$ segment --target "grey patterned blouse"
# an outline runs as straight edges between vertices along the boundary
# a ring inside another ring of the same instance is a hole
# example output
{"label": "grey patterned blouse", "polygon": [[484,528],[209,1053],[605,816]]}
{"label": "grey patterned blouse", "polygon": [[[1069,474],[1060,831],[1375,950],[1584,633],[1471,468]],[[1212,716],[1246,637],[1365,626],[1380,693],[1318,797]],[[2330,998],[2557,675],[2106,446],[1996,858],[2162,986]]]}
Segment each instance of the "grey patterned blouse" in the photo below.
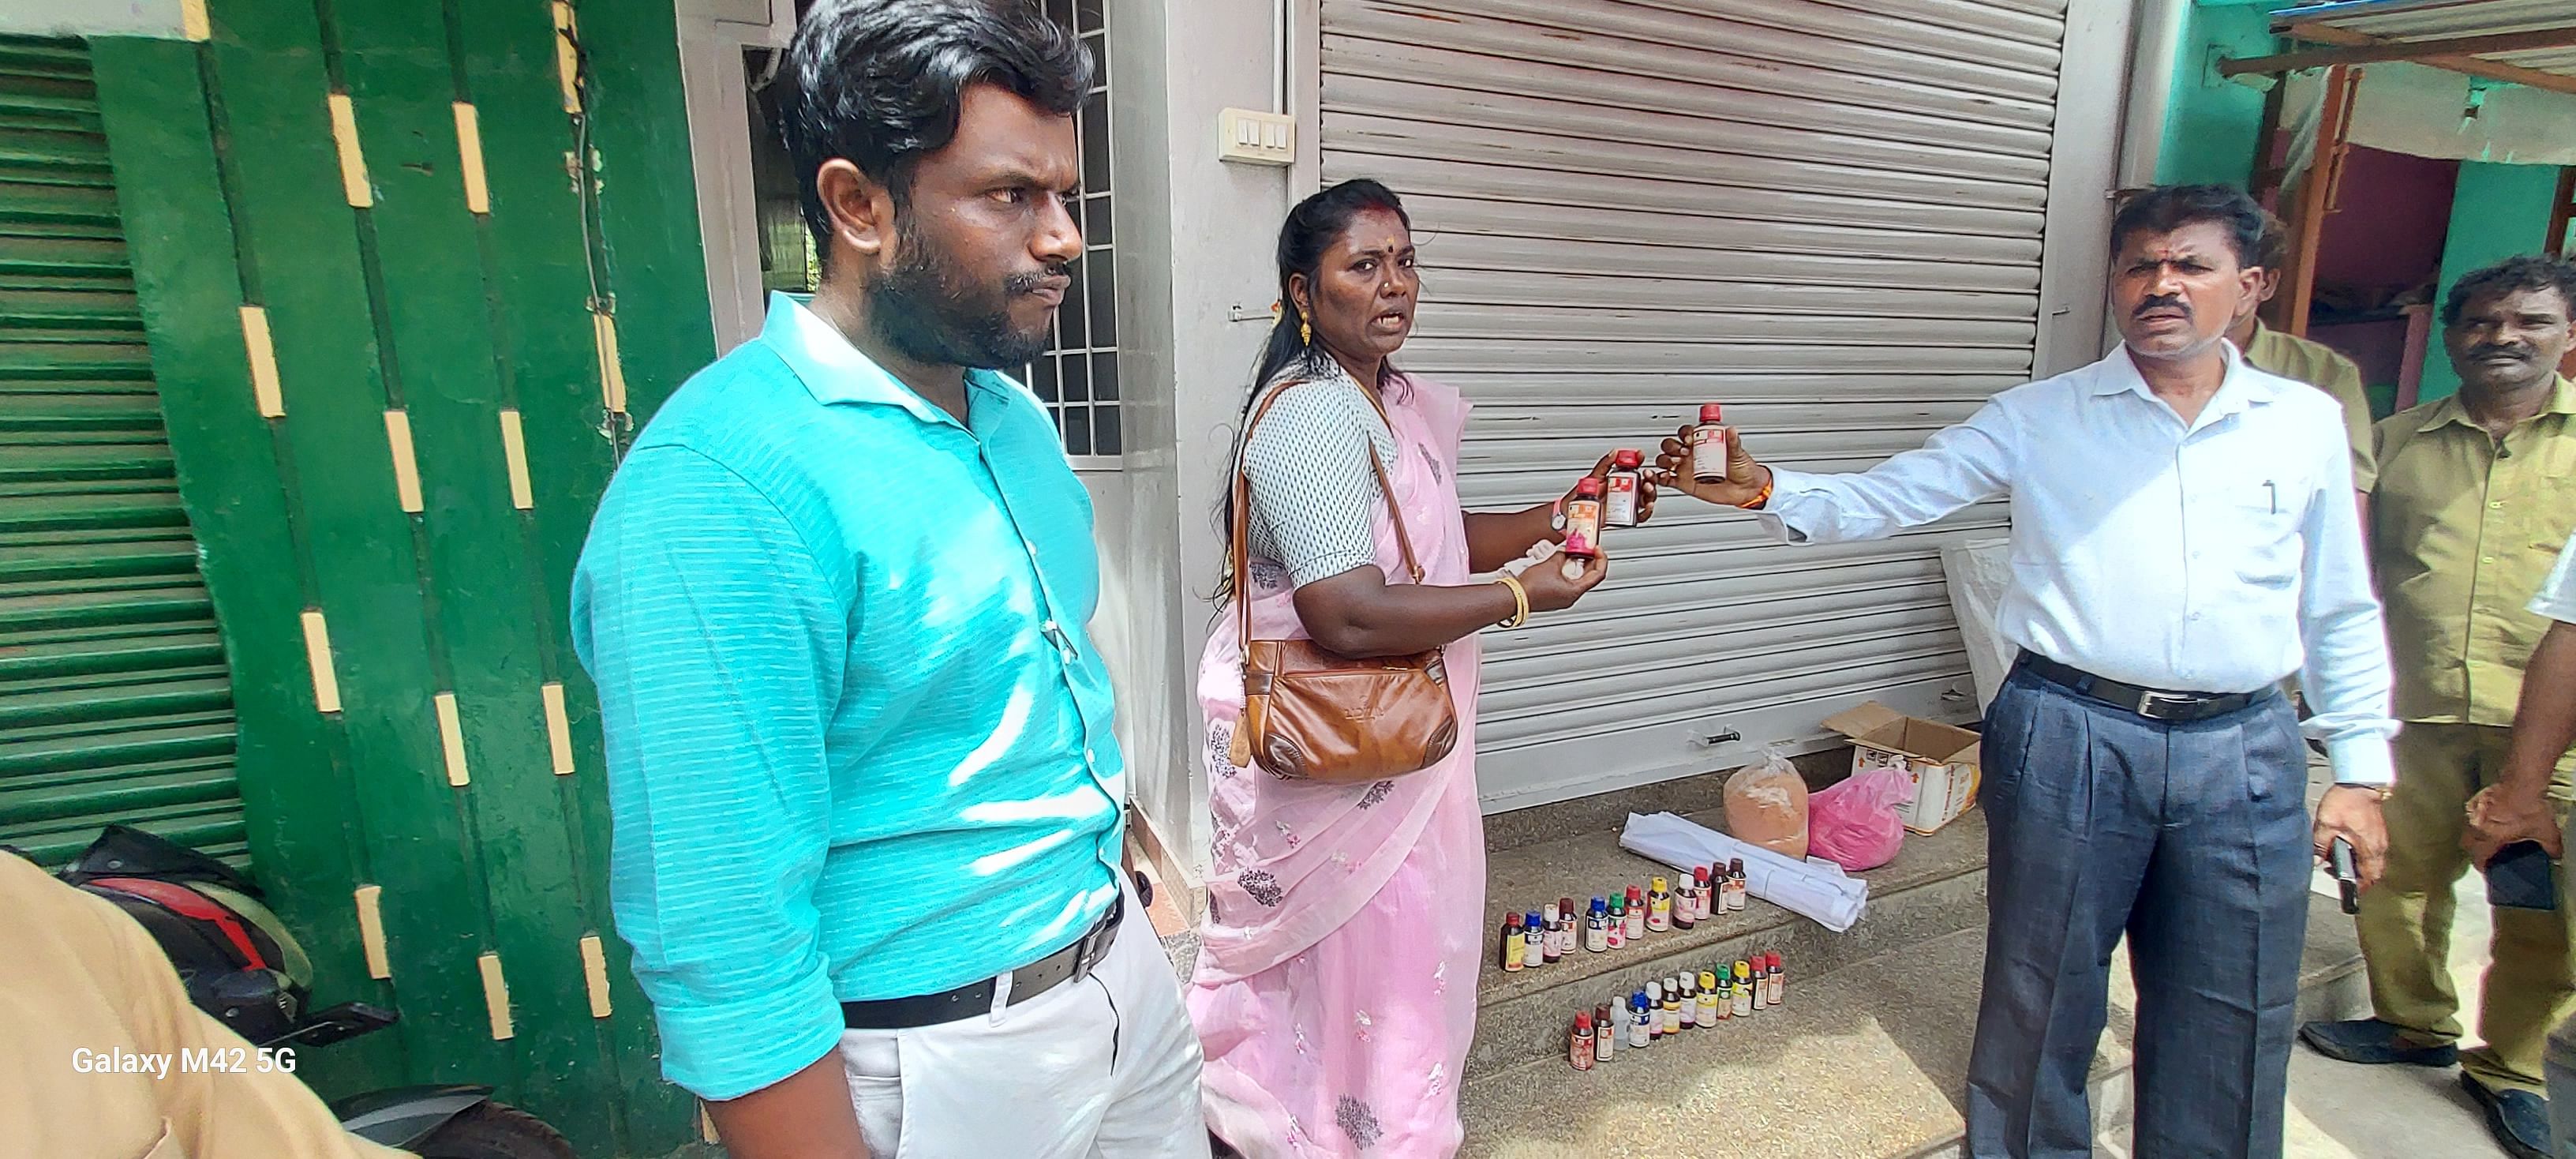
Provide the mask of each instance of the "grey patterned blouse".
{"label": "grey patterned blouse", "polygon": [[1366,458],[1372,443],[1384,463],[1394,464],[1398,454],[1395,439],[1358,382],[1334,362],[1328,374],[1301,382],[1293,368],[1264,389],[1262,398],[1284,391],[1258,425],[1242,456],[1251,487],[1250,555],[1282,566],[1298,587],[1376,562],[1372,519],[1382,503],[1379,486]]}

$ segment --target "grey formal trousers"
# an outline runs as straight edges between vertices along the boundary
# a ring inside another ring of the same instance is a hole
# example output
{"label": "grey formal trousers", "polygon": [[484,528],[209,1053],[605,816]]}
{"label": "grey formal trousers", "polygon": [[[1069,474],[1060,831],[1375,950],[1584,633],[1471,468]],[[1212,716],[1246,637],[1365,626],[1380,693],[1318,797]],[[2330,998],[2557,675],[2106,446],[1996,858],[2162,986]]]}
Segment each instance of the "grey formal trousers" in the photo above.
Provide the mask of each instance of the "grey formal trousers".
{"label": "grey formal trousers", "polygon": [[2083,697],[2017,667],[1989,709],[1982,756],[1990,842],[1988,946],[1968,1091],[1968,1152],[1980,1159],[2057,1159],[2094,1153],[2086,1079],[2105,1020],[2108,970],[2114,947],[2127,934],[2137,992],[2135,1155],[2157,1159],[2279,1156],[2312,853],[2305,803],[2305,750],[2288,698],[2275,694],[2233,714],[2190,723],[2162,723]]}

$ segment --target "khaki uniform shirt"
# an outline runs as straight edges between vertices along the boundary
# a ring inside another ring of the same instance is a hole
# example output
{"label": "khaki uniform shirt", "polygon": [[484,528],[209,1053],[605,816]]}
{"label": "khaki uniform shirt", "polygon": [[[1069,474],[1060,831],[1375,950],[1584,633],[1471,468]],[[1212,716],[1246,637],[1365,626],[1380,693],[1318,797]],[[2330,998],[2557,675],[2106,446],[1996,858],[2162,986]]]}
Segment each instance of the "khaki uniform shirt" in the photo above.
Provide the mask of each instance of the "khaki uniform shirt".
{"label": "khaki uniform shirt", "polygon": [[2385,608],[2395,679],[2395,712],[2403,721],[2508,726],[2513,720],[2525,666],[2550,622],[2527,608],[2576,524],[2576,383],[2561,377],[2542,413],[2518,425],[2499,443],[2474,421],[2456,397],[2417,406],[2379,423],[2375,431],[2380,474],[2371,507],[2373,564]]}
{"label": "khaki uniform shirt", "polygon": [[2316,386],[2342,405],[2352,461],[2355,490],[2371,492],[2377,472],[2372,429],[2372,414],[2361,372],[2349,358],[2320,343],[2283,333],[2258,322],[2256,331],[2243,352],[2248,363],[2263,371]]}
{"label": "khaki uniform shirt", "polygon": [[[0,1154],[62,1159],[404,1159],[403,1154],[347,1135],[317,1096],[295,1074],[259,1070],[259,1051],[190,1004],[170,963],[146,930],[105,901],[64,886],[16,855],[0,853],[0,992]],[[238,1073],[186,1066],[181,1053],[192,1050],[243,1063]]]}

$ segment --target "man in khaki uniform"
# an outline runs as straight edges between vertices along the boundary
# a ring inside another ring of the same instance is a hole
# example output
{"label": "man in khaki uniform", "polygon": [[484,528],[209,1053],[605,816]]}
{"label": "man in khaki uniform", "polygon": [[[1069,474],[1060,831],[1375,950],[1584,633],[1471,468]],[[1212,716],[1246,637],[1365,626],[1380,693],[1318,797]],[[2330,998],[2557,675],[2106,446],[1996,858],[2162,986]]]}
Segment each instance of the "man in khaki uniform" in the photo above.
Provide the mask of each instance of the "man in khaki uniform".
{"label": "man in khaki uniform", "polygon": [[[2359,924],[2377,1018],[2304,1026],[2302,1038],[2326,1055],[2354,1062],[2462,1066],[2464,1085],[2488,1107],[2491,1126],[2512,1155],[2543,1156],[2546,1116],[2540,1112],[2543,1035],[2576,1004],[2567,929],[2558,913],[2500,908],[2493,911],[2493,966],[2485,978],[2479,1032],[2487,1045],[2459,1052],[2458,1002],[2447,967],[2455,882],[2470,866],[2462,843],[2467,803],[2502,776],[2525,667],[2551,621],[2527,609],[2567,540],[2576,505],[2576,384],[2556,375],[2576,312],[2576,267],[2550,259],[2517,258],[2463,277],[2445,303],[2445,345],[2464,382],[2459,395],[2400,412],[2376,428],[2380,472],[2372,503],[2372,551],[2395,663],[2398,778],[2385,808],[2389,837],[2386,877],[2363,897]],[[2553,789],[2562,809],[2570,792],[2569,764],[2561,760]]]}
{"label": "man in khaki uniform", "polygon": [[[2352,456],[2353,479],[2356,490],[2366,495],[2372,490],[2376,472],[2372,413],[2361,371],[2351,359],[2320,343],[2272,329],[2250,312],[2228,335],[2254,368],[2320,388],[2341,405]],[[2280,220],[2267,214],[2267,225],[2259,246],[2263,277],[2255,298],[2258,306],[2274,297],[2287,257],[2286,228]]]}
{"label": "man in khaki uniform", "polygon": [[[258,1069],[258,1055],[240,1037],[191,1005],[171,964],[145,929],[107,902],[61,884],[18,856],[0,852],[0,924],[11,932],[0,958],[0,1153],[60,1159],[404,1159],[404,1154],[347,1135],[318,1097],[292,1073]],[[240,1073],[193,1070],[180,1063],[181,1051],[243,1051]]]}

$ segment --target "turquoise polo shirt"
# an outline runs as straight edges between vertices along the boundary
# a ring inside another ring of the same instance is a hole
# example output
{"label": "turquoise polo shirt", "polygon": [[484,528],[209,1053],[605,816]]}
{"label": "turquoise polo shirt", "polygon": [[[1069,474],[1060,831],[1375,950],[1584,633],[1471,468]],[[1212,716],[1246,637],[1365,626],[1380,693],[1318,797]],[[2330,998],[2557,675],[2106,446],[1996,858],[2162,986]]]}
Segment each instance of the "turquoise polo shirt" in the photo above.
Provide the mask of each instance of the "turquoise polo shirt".
{"label": "turquoise polo shirt", "polygon": [[875,365],[796,299],[775,295],[762,334],[697,374],[654,417],[616,473],[595,519],[573,583],[574,647],[599,688],[608,759],[611,906],[659,1025],[666,1077],[706,1099],[732,1099],[788,1077],[833,1049],[843,1029],[838,1002],[937,993],[999,974],[1071,944],[1116,897],[1125,787],[1108,678],[1085,628],[1099,595],[1091,504],[1041,403],[1003,374],[969,372],[969,420],[962,425]]}

